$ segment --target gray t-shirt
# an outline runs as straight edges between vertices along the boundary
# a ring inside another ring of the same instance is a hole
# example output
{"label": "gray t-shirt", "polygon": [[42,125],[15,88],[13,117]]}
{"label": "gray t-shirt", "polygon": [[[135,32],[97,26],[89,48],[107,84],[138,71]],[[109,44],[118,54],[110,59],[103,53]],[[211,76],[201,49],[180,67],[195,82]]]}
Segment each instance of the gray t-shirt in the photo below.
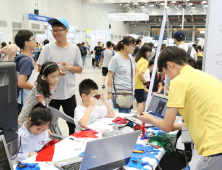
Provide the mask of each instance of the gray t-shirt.
{"label": "gray t-shirt", "polygon": [[104,67],[108,68],[109,64],[109,63],[111,59],[115,54],[114,51],[111,50],[111,49],[107,49],[103,51],[101,56],[104,58],[103,63],[103,67]]}
{"label": "gray t-shirt", "polygon": [[152,49],[152,53],[151,51],[148,57],[148,61],[149,61],[155,56],[156,52],[156,50],[154,49]]}
{"label": "gray t-shirt", "polygon": [[[190,57],[191,57],[195,60],[197,60],[197,56],[196,52],[194,48],[192,48],[191,51]],[[188,45],[186,44],[182,44],[177,47],[184,49],[187,53],[188,51]]]}
{"label": "gray t-shirt", "polygon": [[116,53],[115,56],[112,57],[109,64],[108,70],[114,72],[114,80],[115,88],[118,89],[123,89],[130,90],[132,89],[131,66],[130,61],[131,59],[133,70],[133,90],[134,88],[135,83],[134,81],[136,65],[135,61],[133,57],[129,56],[130,60],[127,61],[123,59],[120,55],[121,54]]}
{"label": "gray t-shirt", "polygon": [[[53,43],[50,43],[42,49],[41,53],[37,62],[37,64],[42,66],[43,64],[44,63],[48,61],[56,62],[65,62],[69,65],[81,67],[82,69],[82,61],[80,51],[78,47],[76,45],[72,44],[66,48],[61,48],[57,46],[55,42],[51,42]],[[57,86],[57,90],[53,96],[53,100],[54,99],[62,100],[67,99],[75,95],[75,84],[76,86],[75,78],[75,74],[70,71],[66,74],[67,75],[61,76],[59,82]]]}

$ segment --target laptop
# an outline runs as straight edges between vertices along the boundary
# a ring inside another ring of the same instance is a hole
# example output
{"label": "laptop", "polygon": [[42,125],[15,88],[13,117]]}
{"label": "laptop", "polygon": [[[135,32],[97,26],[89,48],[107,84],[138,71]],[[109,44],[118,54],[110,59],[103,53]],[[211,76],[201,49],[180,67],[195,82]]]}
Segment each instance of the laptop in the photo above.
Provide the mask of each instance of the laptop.
{"label": "laptop", "polygon": [[4,136],[5,135],[0,135],[0,170],[13,170],[13,167],[9,153],[6,143]]}
{"label": "laptop", "polygon": [[[149,103],[147,112],[149,113],[147,114],[150,114],[155,118],[159,120],[164,119],[165,114],[167,109],[167,103],[168,99],[167,96],[156,94],[154,93],[151,97],[150,103]],[[133,115],[135,116],[127,116],[123,118],[125,118],[132,122],[140,125],[141,124],[143,123],[137,118],[137,115]],[[146,127],[155,127],[151,124],[145,124]]]}
{"label": "laptop", "polygon": [[135,145],[140,133],[140,131],[137,131],[129,133],[115,136],[96,140],[90,141],[87,143],[85,151],[83,157],[76,157],[60,161],[54,162],[53,163],[54,165],[63,170],[89,170],[87,169],[94,170],[102,170],[107,169],[105,170],[113,169],[124,166],[124,165],[128,164],[129,161],[134,149]]}

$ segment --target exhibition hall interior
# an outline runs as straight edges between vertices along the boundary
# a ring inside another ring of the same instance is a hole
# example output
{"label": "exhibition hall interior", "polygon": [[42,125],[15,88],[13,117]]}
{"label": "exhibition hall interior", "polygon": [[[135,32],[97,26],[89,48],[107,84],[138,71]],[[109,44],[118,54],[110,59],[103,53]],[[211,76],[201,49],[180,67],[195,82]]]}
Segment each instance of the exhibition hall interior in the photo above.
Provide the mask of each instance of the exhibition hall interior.
{"label": "exhibition hall interior", "polygon": [[222,32],[221,1],[216,0],[80,0],[0,0],[0,151],[0,170],[86,170],[90,169],[95,170],[220,170],[222,166],[222,139],[219,135],[222,131],[222,51],[221,44]]}

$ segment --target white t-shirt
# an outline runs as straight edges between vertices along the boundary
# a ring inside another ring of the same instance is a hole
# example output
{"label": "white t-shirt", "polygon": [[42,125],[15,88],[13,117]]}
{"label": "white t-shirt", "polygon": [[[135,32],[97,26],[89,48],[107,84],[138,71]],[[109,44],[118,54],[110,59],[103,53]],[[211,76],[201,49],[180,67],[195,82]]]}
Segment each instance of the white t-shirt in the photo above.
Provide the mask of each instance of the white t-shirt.
{"label": "white t-shirt", "polygon": [[[195,49],[191,47],[191,51],[190,56],[191,57],[195,60],[197,60],[197,55]],[[188,51],[188,45],[186,44],[182,44],[177,47],[184,49],[187,53]]]}
{"label": "white t-shirt", "polygon": [[[99,106],[95,105],[92,111],[90,120],[89,124],[91,124],[98,120],[99,119],[105,117],[107,115],[107,111],[106,107]],[[79,123],[78,123],[81,118],[82,120],[82,118],[86,112],[87,110],[87,108],[80,105],[79,105],[75,108],[75,112],[74,121],[76,126],[75,131],[76,132],[80,130],[82,128]]]}

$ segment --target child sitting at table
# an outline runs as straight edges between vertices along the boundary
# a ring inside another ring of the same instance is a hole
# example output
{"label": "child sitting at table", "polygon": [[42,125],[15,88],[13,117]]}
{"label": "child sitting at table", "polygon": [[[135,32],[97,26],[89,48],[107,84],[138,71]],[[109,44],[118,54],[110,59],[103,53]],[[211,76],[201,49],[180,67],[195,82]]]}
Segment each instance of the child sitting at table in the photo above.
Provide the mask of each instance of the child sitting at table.
{"label": "child sitting at table", "polygon": [[49,108],[46,107],[44,103],[37,103],[32,109],[29,116],[28,120],[24,122],[22,127],[18,130],[20,136],[19,141],[20,148],[17,156],[15,159],[17,162],[22,161],[32,156],[38,152],[45,144],[49,142],[49,138],[47,130],[50,125],[52,121],[52,114]]}
{"label": "child sitting at table", "polygon": [[[76,125],[75,132],[79,131],[83,126],[83,128],[87,126],[89,125],[87,124],[91,124],[98,120],[99,118],[108,117],[113,118],[115,117],[115,113],[113,109],[109,104],[103,91],[101,91],[98,95],[98,87],[96,83],[93,80],[89,79],[85,79],[80,83],[79,88],[80,95],[82,99],[82,103],[75,108],[75,112],[74,121]],[[105,106],[106,107],[101,107],[96,105],[96,103],[99,98],[103,103]]]}

